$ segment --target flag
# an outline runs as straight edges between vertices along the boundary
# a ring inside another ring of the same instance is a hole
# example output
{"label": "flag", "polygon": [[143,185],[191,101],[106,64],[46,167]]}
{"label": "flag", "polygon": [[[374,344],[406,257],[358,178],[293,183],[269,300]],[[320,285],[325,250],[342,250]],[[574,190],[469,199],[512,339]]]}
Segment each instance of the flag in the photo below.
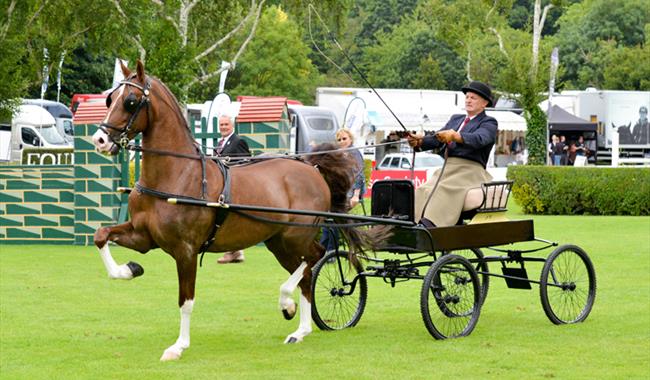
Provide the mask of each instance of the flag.
{"label": "flag", "polygon": [[49,80],[49,70],[48,65],[49,57],[47,48],[43,48],[44,57],[43,58],[44,65],[43,66],[42,76],[41,99],[43,99],[48,86]]}
{"label": "flag", "polygon": [[123,79],[124,81],[124,76],[121,69],[120,61],[122,61],[126,67],[127,65],[128,67],[128,61],[119,59],[120,58],[116,58],[115,61],[113,80],[111,88],[116,88]]}
{"label": "flag", "polygon": [[61,83],[62,69],[64,58],[66,51],[64,50],[61,54],[60,60],[58,68],[57,79],[57,102],[59,102],[60,98]]}
{"label": "flag", "polygon": [[225,88],[225,83],[228,72],[228,70],[231,66],[229,62],[223,61],[221,63],[221,67],[223,70],[220,75],[219,89],[219,93],[223,93]]}

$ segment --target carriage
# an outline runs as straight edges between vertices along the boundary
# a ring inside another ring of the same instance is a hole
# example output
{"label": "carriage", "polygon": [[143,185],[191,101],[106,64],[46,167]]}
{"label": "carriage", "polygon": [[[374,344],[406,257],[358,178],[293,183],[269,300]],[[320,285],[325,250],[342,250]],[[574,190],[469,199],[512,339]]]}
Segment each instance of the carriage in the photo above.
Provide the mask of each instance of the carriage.
{"label": "carriage", "polygon": [[[110,242],[144,253],[159,247],[176,261],[180,328],[177,340],[163,352],[161,360],[176,360],[190,345],[190,322],[195,300],[196,273],[202,253],[232,251],[263,242],[290,276],[280,287],[279,305],[283,316],[291,320],[297,313],[298,307],[291,294],[300,287],[298,328],[286,337],[285,343],[301,342],[312,330],[312,318],[320,329],[340,329],[357,324],[365,307],[368,277],[379,277],[393,285],[402,280],[422,279],[421,310],[426,327],[436,339],[468,335],[475,326],[488,290],[490,276],[504,277],[509,286],[522,287],[538,282],[544,311],[554,324],[584,321],[593,306],[596,288],[594,268],[585,252],[575,246],[557,247],[546,260],[522,255],[556,245],[534,237],[533,221],[508,221],[503,219],[511,183],[488,184],[469,196],[467,212],[475,215],[469,223],[451,227],[429,229],[416,225],[413,214],[413,189],[410,182],[379,182],[373,186],[372,216],[349,216],[347,193],[352,184],[349,159],[339,151],[317,147],[311,156],[294,159],[267,157],[249,165],[227,166],[223,157],[210,157],[196,144],[174,95],[159,79],[145,75],[143,62],[137,61],[135,73],[121,65],[125,79],[107,98],[108,113],[91,139],[99,152],[114,155],[121,149],[139,150],[143,154],[140,178],[128,197],[129,222],[100,227],[93,236],[109,278],[130,280],[143,274],[143,268],[136,263],[117,264],[110,252]],[[315,239],[324,219],[326,226],[341,229],[351,254],[341,251],[325,252]],[[522,250],[492,248],[502,256],[483,256],[482,248],[535,240],[545,245],[540,249]],[[540,282],[527,279],[524,262],[544,261]],[[380,260],[363,253],[363,247],[398,254],[398,259]],[[502,262],[503,275],[488,272],[490,262]],[[142,133],[142,146],[133,146],[128,142]],[[506,267],[506,263],[517,263],[520,268]],[[356,228],[361,224],[370,225],[369,229]],[[371,264],[363,268],[361,262],[368,260]],[[429,266],[426,275],[419,271]]]}
{"label": "carriage", "polygon": [[[533,220],[508,221],[504,216],[512,183],[508,181],[488,183],[467,193],[464,210],[456,226],[429,228],[413,223],[413,183],[407,180],[385,180],[374,183],[372,191],[372,216],[379,219],[378,224],[396,220],[409,222],[395,226],[392,237],[383,246],[376,249],[394,254],[395,258],[379,258],[372,254],[363,255],[362,260],[353,260],[345,250],[330,251],[314,266],[312,283],[313,297],[312,317],[317,326],[324,330],[337,330],[355,326],[363,315],[367,298],[367,278],[378,278],[394,287],[400,281],[423,280],[420,296],[420,309],[423,322],[430,334],[438,340],[469,335],[477,324],[482,305],[488,294],[490,277],[503,278],[509,288],[531,289],[531,284],[538,284],[542,307],[549,320],[555,324],[577,323],[586,320],[593,306],[596,290],[596,279],[593,264],[585,251],[574,245],[562,245],[535,237]],[[543,262],[540,281],[529,279],[525,265],[530,262]],[[533,241],[537,247],[526,249],[516,248],[516,243]],[[556,246],[547,258],[529,255]],[[502,274],[489,271],[489,263],[500,263]],[[486,256],[484,250],[495,253]]]}

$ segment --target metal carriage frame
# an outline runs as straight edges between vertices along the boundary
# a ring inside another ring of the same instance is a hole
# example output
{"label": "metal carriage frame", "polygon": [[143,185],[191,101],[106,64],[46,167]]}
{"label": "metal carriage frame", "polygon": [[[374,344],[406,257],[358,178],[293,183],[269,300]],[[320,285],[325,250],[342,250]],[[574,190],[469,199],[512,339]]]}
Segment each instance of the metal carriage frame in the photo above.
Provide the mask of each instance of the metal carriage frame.
{"label": "metal carriage frame", "polygon": [[[372,218],[375,224],[395,224],[392,237],[384,245],[375,250],[396,254],[399,258],[381,259],[370,255],[352,256],[343,250],[330,251],[313,267],[312,284],[313,296],[312,319],[321,330],[338,330],[354,326],[358,323],[364,313],[367,297],[367,278],[379,278],[394,287],[396,283],[415,279],[423,281],[420,296],[420,311],[425,327],[435,339],[444,339],[470,335],[477,324],[482,306],[487,296],[490,277],[503,278],[509,288],[532,289],[531,284],[539,285],[542,308],[553,324],[580,323],[587,318],[594,304],[596,292],[596,279],[594,267],[587,253],[576,245],[562,245],[535,237],[533,220],[508,221],[503,218],[512,182],[495,182],[482,186],[483,202],[480,207],[463,214],[457,226],[429,228],[413,223],[413,190],[410,181],[380,181],[373,186]],[[529,262],[543,263],[539,281],[529,279],[525,265]],[[537,242],[539,246],[527,249],[503,246],[524,242]],[[556,247],[546,258],[526,255],[551,248]],[[502,274],[490,272],[488,263],[501,263]],[[464,216],[478,222],[461,223]],[[482,249],[489,249],[494,255],[484,255]],[[426,274],[420,273],[420,268],[428,268]],[[384,192],[379,185],[389,185]]]}

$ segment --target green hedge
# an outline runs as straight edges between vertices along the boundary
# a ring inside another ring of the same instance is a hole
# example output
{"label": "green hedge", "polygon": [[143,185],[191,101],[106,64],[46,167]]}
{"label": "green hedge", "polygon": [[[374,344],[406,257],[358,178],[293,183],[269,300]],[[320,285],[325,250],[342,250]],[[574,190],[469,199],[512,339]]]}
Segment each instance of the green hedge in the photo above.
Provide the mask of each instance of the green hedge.
{"label": "green hedge", "polygon": [[650,215],[650,168],[627,168],[528,166],[509,166],[507,174],[508,179],[513,180],[513,196],[524,212],[534,214],[549,214],[558,215],[581,214],[606,215]]}

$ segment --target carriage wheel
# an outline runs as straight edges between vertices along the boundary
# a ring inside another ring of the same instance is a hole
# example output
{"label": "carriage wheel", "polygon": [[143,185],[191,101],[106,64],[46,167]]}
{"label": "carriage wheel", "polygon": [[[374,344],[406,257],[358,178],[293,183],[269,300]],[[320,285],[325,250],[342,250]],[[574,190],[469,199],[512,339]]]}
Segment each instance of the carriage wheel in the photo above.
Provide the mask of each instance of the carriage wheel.
{"label": "carriage wheel", "polygon": [[[327,253],[312,269],[312,292],[313,296],[312,313],[312,319],[321,330],[339,330],[357,325],[364,311],[367,297],[367,286],[366,277],[356,275],[362,271],[361,263],[356,267],[352,266],[348,258],[348,253],[344,251]],[[356,283],[352,283],[356,276]]]}
{"label": "carriage wheel", "polygon": [[540,297],[543,308],[548,318],[555,324],[562,324],[582,322],[586,319],[590,312],[594,303],[596,291],[596,279],[594,267],[587,254],[579,247],[572,245],[564,245],[554,250],[548,258],[543,266],[540,283]]}
{"label": "carriage wheel", "polygon": [[479,259],[479,261],[475,263],[472,263],[475,268],[477,272],[482,272],[479,276],[481,287],[481,305],[484,303],[488,293],[490,276],[488,275],[489,270],[487,262],[483,262],[482,260],[484,256],[481,250],[477,248],[471,248],[473,249],[456,250],[447,253],[457,255],[470,259]]}
{"label": "carriage wheel", "polygon": [[481,299],[481,292],[478,276],[474,267],[466,258],[456,255],[443,255],[432,264],[424,279],[421,295],[421,312],[423,321],[427,329],[434,338],[442,339],[465,336],[469,335],[475,327],[480,313]]}

